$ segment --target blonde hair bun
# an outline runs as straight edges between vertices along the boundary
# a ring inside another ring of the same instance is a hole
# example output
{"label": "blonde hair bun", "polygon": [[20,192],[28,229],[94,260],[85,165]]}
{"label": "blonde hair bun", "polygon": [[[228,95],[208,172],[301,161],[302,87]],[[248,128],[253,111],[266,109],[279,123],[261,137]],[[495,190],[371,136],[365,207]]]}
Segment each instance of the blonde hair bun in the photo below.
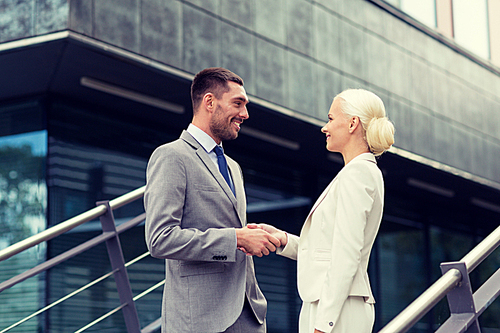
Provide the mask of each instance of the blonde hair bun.
{"label": "blonde hair bun", "polygon": [[371,119],[366,128],[366,139],[370,150],[375,156],[379,156],[389,149],[394,143],[394,133],[395,129],[393,124],[387,117],[375,118],[375,117]]}
{"label": "blonde hair bun", "polygon": [[393,124],[386,116],[385,106],[380,98],[375,94],[369,91],[362,89],[346,89],[334,98],[342,98],[341,108],[344,113],[349,116],[355,116],[359,117],[363,128],[366,134],[366,141],[369,149],[375,156],[379,156],[389,149],[394,143],[394,137],[395,129]]}

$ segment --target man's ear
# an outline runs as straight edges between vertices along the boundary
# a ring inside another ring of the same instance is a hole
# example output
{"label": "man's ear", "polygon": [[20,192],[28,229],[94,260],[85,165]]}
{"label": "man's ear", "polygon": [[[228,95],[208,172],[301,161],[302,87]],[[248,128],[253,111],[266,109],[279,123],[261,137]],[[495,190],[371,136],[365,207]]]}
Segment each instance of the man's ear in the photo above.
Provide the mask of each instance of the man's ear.
{"label": "man's ear", "polygon": [[213,112],[215,109],[215,95],[214,97],[213,93],[207,93],[203,96],[202,102],[203,106],[210,112]]}

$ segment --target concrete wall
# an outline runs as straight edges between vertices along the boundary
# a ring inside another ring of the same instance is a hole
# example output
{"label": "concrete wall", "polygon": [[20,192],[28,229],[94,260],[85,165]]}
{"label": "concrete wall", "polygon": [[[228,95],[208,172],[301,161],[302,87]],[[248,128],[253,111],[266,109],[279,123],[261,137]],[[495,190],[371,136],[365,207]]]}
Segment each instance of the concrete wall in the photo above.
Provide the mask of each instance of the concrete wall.
{"label": "concrete wall", "polygon": [[500,76],[486,69],[366,0],[86,0],[49,0],[18,1],[0,6],[0,41],[42,34],[67,28],[193,73],[210,66],[224,66],[244,77],[247,91],[251,94],[324,121],[333,96],[343,89],[350,87],[362,87],[378,93],[386,104],[387,111],[397,127],[396,146],[493,181],[500,182],[500,166],[496,163],[500,155]]}
{"label": "concrete wall", "polygon": [[68,13],[69,5],[67,0],[18,0],[16,1],[0,0],[0,42],[23,38],[31,36],[42,35],[51,32],[66,29],[68,26]]}

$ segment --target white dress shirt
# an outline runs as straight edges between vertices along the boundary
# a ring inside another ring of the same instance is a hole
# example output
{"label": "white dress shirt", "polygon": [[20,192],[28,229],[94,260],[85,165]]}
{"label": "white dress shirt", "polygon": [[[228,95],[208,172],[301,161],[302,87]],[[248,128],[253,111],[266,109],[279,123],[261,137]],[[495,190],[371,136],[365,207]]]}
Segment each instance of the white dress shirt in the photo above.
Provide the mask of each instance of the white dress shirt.
{"label": "white dress shirt", "polygon": [[[194,124],[190,123],[187,129],[187,131],[204,149],[207,153],[214,164],[217,168],[219,170],[218,162],[216,153],[215,153],[214,149],[217,144],[207,133],[200,129]],[[230,170],[228,170],[230,177],[231,182],[230,187],[234,188],[233,182]],[[222,142],[219,146],[223,152]]]}

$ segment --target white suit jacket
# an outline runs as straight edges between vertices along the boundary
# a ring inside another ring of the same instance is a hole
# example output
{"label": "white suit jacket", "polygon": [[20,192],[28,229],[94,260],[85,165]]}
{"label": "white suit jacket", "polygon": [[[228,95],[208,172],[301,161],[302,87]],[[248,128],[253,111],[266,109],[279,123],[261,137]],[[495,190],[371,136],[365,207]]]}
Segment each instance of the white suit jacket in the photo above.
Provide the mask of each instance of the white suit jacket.
{"label": "white suit jacket", "polygon": [[319,301],[315,327],[326,332],[330,332],[338,319],[343,305],[348,296],[363,296],[368,303],[375,303],[370,286],[367,270],[370,253],[380,225],[383,207],[384,189],[382,174],[376,164],[375,157],[370,153],[364,153],[351,160],[338,174],[320,196],[312,208],[304,224],[299,237],[288,234],[288,244],[277,253],[298,261],[298,289],[301,299],[305,302]]}

